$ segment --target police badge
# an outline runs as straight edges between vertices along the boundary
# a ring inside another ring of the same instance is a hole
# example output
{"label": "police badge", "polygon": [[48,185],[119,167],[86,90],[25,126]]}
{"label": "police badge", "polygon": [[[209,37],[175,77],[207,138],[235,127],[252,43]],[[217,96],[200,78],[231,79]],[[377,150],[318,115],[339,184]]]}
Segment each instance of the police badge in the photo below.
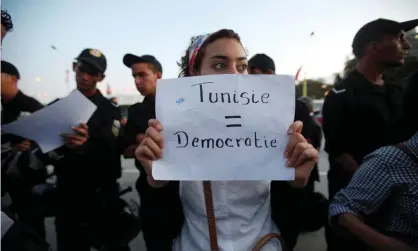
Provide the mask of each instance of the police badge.
{"label": "police badge", "polygon": [[102,54],[99,50],[95,49],[92,49],[89,51],[90,55],[97,57],[101,57],[102,55]]}
{"label": "police badge", "polygon": [[112,127],[112,133],[113,133],[115,137],[119,136],[120,129],[121,125],[119,120],[114,120]]}

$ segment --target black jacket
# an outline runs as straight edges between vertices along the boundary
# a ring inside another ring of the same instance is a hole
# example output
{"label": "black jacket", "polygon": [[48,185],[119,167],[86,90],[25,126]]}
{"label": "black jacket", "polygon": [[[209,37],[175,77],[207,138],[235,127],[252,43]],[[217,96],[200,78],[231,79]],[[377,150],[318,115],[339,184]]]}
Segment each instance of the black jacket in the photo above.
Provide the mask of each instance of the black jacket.
{"label": "black jacket", "polygon": [[63,157],[54,163],[57,180],[58,190],[60,194],[60,203],[64,209],[68,209],[74,206],[76,200],[78,205],[83,202],[89,203],[95,192],[99,188],[104,189],[108,188],[113,189],[118,178],[121,177],[121,165],[119,144],[120,122],[121,116],[120,109],[115,106],[98,91],[92,96],[87,98],[97,106],[97,109],[87,123],[88,127],[89,137],[85,144],[77,148],[70,148],[63,146],[55,151],[59,155],[63,155]]}

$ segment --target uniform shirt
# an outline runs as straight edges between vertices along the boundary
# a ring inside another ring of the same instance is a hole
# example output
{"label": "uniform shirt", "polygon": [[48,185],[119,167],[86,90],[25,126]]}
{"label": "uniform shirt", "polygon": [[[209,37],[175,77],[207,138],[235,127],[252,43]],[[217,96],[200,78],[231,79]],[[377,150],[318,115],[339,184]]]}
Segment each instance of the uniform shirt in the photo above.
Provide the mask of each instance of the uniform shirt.
{"label": "uniform shirt", "polygon": [[[217,233],[218,246],[221,251],[246,251],[251,250],[262,237],[270,232],[279,233],[277,228],[271,217],[270,198],[270,181],[212,181],[212,192]],[[173,248],[176,251],[193,251],[208,250],[210,244],[208,227],[207,223],[203,184],[201,181],[180,181],[180,197],[183,205],[185,220],[181,233],[175,241]],[[279,241],[275,239],[263,247],[262,251],[274,251],[281,250]]]}
{"label": "uniform shirt", "polygon": [[19,91],[18,92],[15,98],[9,102],[5,103],[3,99],[1,100],[2,106],[1,117],[1,121],[2,125],[10,123],[14,121],[19,118],[21,112],[28,112],[32,113],[43,108],[43,105],[33,98],[24,94],[23,92]]}
{"label": "uniform shirt", "polygon": [[[330,206],[330,218],[345,213],[353,214],[367,222],[380,232],[386,235],[398,238],[418,248],[418,164],[409,156],[399,149],[393,146],[388,146],[379,149],[367,156],[360,168],[355,174],[349,185],[338,193]],[[405,144],[413,154],[418,157],[418,132],[411,138]]]}
{"label": "uniform shirt", "polygon": [[354,71],[328,94],[323,105],[323,128],[325,139],[325,149],[329,154],[331,159],[345,153],[351,154],[359,165],[366,155],[383,146],[399,142],[394,131],[394,130],[403,116],[403,108],[401,103],[403,95],[402,87],[387,83],[381,86],[376,85],[370,82],[358,71]]}
{"label": "uniform shirt", "polygon": [[364,157],[380,147],[401,142],[397,128],[402,120],[404,111],[402,106],[403,94],[402,87],[387,83],[381,86],[371,83],[360,73],[357,70],[352,73],[329,93],[326,98],[323,107],[323,124],[322,124],[325,140],[325,150],[329,155],[330,169],[328,173],[329,196],[332,198],[336,192],[347,185],[352,176],[344,170],[335,162],[335,158],[344,153],[350,154],[359,165],[360,165]]}
{"label": "uniform shirt", "polygon": [[[63,208],[71,206],[80,207],[81,201],[91,201],[92,196],[97,188],[111,188],[116,184],[116,180],[121,176],[121,164],[119,144],[120,119],[121,117],[120,109],[116,107],[97,90],[95,94],[87,98],[98,107],[90,119],[87,123],[88,127],[89,137],[85,144],[79,147],[73,149],[65,146],[57,150],[58,155],[64,155],[55,164],[57,179],[58,189],[61,193],[62,203]],[[77,200],[79,203],[72,203]]]}

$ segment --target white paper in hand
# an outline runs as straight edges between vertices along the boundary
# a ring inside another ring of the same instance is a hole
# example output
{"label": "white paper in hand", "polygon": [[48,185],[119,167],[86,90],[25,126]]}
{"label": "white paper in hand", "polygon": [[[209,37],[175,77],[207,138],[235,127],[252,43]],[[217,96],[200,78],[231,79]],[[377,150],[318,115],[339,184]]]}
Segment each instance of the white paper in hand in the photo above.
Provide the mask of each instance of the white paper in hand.
{"label": "white paper in hand", "polygon": [[294,77],[283,75],[213,75],[205,76],[163,80],[159,80],[157,84],[156,105],[156,116],[163,126],[164,147],[162,159],[153,163],[153,175],[156,180],[294,180],[294,169],[285,167],[284,151],[288,140],[287,129],[294,120],[295,98]]}
{"label": "white paper in hand", "polygon": [[98,107],[77,90],[75,90],[66,97],[61,99],[54,103],[34,113],[29,116],[23,117],[9,124],[2,126],[2,133],[10,133],[37,142],[42,152],[46,153],[55,149],[63,145],[64,142],[60,134],[65,133],[73,133],[72,126],[76,126],[82,122],[86,123],[90,118],[97,108]]}

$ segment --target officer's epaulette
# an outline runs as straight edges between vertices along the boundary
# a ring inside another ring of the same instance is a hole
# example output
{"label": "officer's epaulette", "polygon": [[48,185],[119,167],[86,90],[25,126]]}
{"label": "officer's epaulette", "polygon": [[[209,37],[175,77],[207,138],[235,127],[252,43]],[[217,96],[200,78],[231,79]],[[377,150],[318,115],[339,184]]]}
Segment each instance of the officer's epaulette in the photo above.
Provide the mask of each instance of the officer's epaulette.
{"label": "officer's epaulette", "polygon": [[341,88],[335,87],[333,89],[332,87],[332,92],[338,95],[339,94],[340,94],[346,91],[346,90],[347,89],[343,88],[339,87]]}

